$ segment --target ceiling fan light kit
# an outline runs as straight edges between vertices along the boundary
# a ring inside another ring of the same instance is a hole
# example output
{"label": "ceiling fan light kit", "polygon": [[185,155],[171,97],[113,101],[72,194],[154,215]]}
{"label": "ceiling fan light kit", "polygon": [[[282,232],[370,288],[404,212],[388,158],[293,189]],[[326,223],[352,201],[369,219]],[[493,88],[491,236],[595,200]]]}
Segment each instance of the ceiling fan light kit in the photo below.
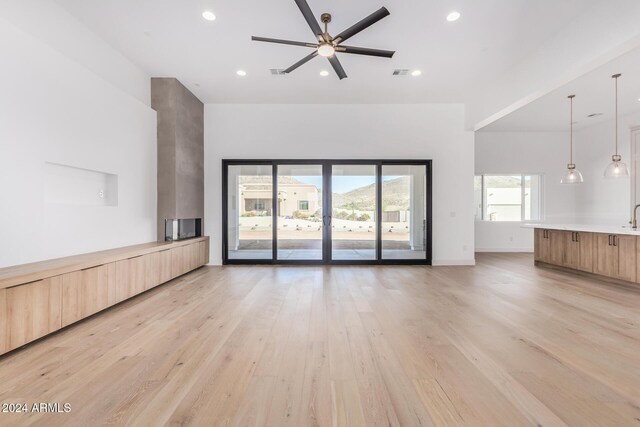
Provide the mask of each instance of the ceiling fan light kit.
{"label": "ceiling fan light kit", "polygon": [[310,43],[261,37],[252,36],[252,41],[257,41],[298,46],[302,47],[313,48],[314,51],[284,71],[286,75],[318,56],[326,57],[336,73],[341,80],[348,77],[335,53],[344,53],[369,56],[392,58],[395,52],[391,51],[342,45],[343,42],[391,14],[386,8],[382,7],[378,10],[334,37],[329,34],[328,25],[331,21],[331,15],[327,13],[321,14],[321,21],[324,25],[324,31],[320,26],[306,0],[294,0],[317,40],[317,43]]}

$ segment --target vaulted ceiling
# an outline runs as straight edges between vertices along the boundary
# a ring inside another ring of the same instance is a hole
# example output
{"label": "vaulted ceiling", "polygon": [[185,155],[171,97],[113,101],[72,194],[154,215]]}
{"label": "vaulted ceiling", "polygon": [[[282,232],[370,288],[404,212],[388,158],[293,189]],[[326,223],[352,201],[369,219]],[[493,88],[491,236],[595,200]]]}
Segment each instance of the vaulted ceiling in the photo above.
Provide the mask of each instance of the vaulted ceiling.
{"label": "vaulted ceiling", "polygon": [[[604,0],[441,0],[437,1],[399,0],[366,1],[308,0],[316,17],[326,11],[334,15],[329,30],[336,34],[382,6],[387,7],[391,15],[351,39],[350,45],[396,50],[394,59],[338,54],[349,78],[339,82],[325,58],[317,58],[287,76],[272,76],[269,70],[286,68],[308,54],[308,48],[251,42],[252,35],[313,42],[314,37],[293,0],[179,0],[166,1],[148,0],[56,0],[62,7],[150,75],[177,77],[206,103],[442,103],[465,102],[468,93],[518,63],[590,6]],[[392,72],[397,68],[423,71],[420,77],[393,77]],[[457,22],[447,22],[445,18],[453,9],[463,14]],[[214,22],[204,20],[201,13],[210,9],[217,16]],[[244,78],[235,74],[240,68],[248,73]],[[319,76],[321,70],[331,71],[328,77]]]}

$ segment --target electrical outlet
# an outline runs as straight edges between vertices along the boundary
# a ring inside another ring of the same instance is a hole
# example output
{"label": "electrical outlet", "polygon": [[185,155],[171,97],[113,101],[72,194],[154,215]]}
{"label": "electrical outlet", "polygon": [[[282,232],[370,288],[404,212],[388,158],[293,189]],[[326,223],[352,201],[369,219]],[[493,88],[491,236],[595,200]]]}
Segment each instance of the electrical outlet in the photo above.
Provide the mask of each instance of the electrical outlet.
{"label": "electrical outlet", "polygon": [[98,193],[98,197],[102,199],[104,198],[104,192],[101,188]]}

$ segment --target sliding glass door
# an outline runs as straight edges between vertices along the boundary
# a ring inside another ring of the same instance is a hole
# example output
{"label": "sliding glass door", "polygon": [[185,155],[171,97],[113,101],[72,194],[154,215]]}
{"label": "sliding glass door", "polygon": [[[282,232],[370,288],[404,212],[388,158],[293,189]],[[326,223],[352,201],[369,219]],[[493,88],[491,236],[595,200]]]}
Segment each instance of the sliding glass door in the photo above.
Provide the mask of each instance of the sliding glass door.
{"label": "sliding glass door", "polygon": [[225,264],[277,263],[283,264],[431,264],[431,161],[333,160],[223,160],[223,260]]}
{"label": "sliding glass door", "polygon": [[377,236],[378,232],[377,221],[377,164],[334,164],[331,168],[331,205],[332,209],[331,232],[331,260],[377,260]]}
{"label": "sliding glass door", "polygon": [[226,183],[225,200],[227,204],[226,226],[227,256],[228,260],[271,260],[273,256],[273,202],[273,169],[272,165],[247,165],[229,165],[226,171]]}
{"label": "sliding glass door", "polygon": [[297,165],[279,164],[277,168],[277,229],[276,234],[277,260],[323,260],[323,168],[322,164],[314,165]]}
{"label": "sliding glass door", "polygon": [[425,259],[427,243],[427,180],[426,169],[424,165],[382,165],[382,206],[381,227],[382,259]]}

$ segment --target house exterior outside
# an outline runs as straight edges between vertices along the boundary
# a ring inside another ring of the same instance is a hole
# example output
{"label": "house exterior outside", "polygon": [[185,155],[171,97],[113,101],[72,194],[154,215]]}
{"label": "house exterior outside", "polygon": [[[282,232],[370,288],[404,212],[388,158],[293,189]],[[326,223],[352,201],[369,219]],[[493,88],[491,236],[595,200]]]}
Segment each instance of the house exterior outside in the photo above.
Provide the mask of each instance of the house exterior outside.
{"label": "house exterior outside", "polygon": [[[316,215],[321,215],[320,211],[322,207],[321,202],[322,196],[321,192],[315,185],[300,183],[279,183],[278,200],[278,215],[285,217],[310,217]],[[273,208],[272,192],[273,188],[272,184],[263,182],[255,183],[245,182],[240,185],[240,198],[239,202],[240,212],[241,216],[271,216]]]}

